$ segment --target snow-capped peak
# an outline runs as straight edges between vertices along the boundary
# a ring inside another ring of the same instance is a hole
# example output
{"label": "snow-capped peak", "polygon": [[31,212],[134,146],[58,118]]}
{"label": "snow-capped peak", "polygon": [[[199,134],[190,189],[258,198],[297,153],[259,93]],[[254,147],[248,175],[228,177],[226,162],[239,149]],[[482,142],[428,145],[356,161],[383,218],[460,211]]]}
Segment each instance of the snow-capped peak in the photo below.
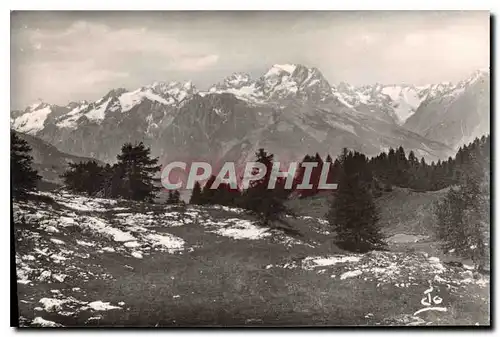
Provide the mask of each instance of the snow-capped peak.
{"label": "snow-capped peak", "polygon": [[314,68],[310,68],[297,64],[275,64],[263,75],[255,81],[247,73],[235,73],[228,77],[221,83],[212,86],[207,93],[230,93],[243,100],[253,103],[261,103],[290,98],[296,98],[302,100],[312,99],[314,100],[323,101],[331,95],[331,91],[330,86],[318,69]]}
{"label": "snow-capped peak", "polygon": [[459,95],[468,86],[488,74],[488,70],[477,70],[468,78],[454,85],[450,82],[446,82],[417,86],[406,84],[399,84],[384,85],[378,84],[355,87],[345,83],[341,83],[332,89],[333,93],[341,103],[350,108],[354,108],[360,110],[367,110],[371,112],[378,111],[384,112],[394,120],[397,124],[403,124],[409,117],[413,115],[418,108],[424,101],[428,101],[440,97]]}
{"label": "snow-capped peak", "polygon": [[197,93],[197,89],[196,88],[191,81],[183,82],[177,82],[155,82],[149,86],[153,91],[168,100],[171,98],[175,100],[175,102],[180,103],[185,99]]}
{"label": "snow-capped peak", "polygon": [[381,113],[381,117],[388,118],[399,124],[401,124],[413,114],[423,100],[418,89],[411,85],[402,84],[400,85],[383,85],[379,83],[356,87],[345,83],[341,83],[333,89],[333,93],[341,103],[348,107],[372,113],[376,112]]}
{"label": "snow-capped peak", "polygon": [[117,88],[109,91],[105,96],[101,98],[98,102],[101,102],[106,100],[110,98],[116,98],[127,92],[127,89],[123,88]]}
{"label": "snow-capped peak", "polygon": [[42,100],[40,99],[28,106],[27,111],[32,111],[43,108],[49,105]]}
{"label": "snow-capped peak", "polygon": [[284,72],[285,73],[289,75],[293,74],[297,66],[293,64],[274,64],[263,77],[267,77],[279,75]]}
{"label": "snow-capped peak", "polygon": [[329,84],[318,69],[313,67],[311,68],[298,64],[275,64],[270,70],[257,81],[257,86],[261,88],[265,96],[272,100],[281,99],[296,98],[302,101],[312,100],[318,102],[327,100],[332,98],[331,88]]}
{"label": "snow-capped peak", "polygon": [[109,112],[118,113],[125,113],[130,111],[143,102],[147,100],[151,102],[165,106],[175,106],[179,104],[188,97],[194,94],[196,90],[192,82],[187,82],[183,83],[177,82],[156,82],[147,86],[140,87],[132,91],[121,88],[113,89],[100,99],[92,103],[83,101],[79,103],[72,102],[66,107],[68,112],[56,118],[56,125],[60,127],[72,129],[78,127],[78,121],[83,117],[92,122],[99,123],[104,120]]}
{"label": "snow-capped peak", "polygon": [[191,82],[193,81],[188,81],[184,83],[183,88],[187,90],[192,90],[194,87],[193,83]]}
{"label": "snow-capped peak", "polygon": [[468,85],[469,85],[484,77],[489,77],[490,75],[490,73],[489,68],[482,68],[477,70],[469,76],[469,78],[465,80],[465,84]]}
{"label": "snow-capped peak", "polygon": [[69,109],[74,109],[78,107],[88,105],[89,103],[89,102],[85,100],[81,100],[77,102],[73,101],[69,103],[66,107]]}
{"label": "snow-capped peak", "polygon": [[251,80],[250,75],[246,73],[242,73],[238,72],[239,73],[234,73],[230,76],[224,79],[224,84],[229,87],[230,86],[235,88],[250,84]]}
{"label": "snow-capped peak", "polygon": [[52,111],[52,109],[50,105],[41,101],[31,104],[25,111],[25,113],[14,119],[11,119],[11,127],[17,131],[26,133],[30,134],[34,134],[44,128],[45,122],[48,116]]}

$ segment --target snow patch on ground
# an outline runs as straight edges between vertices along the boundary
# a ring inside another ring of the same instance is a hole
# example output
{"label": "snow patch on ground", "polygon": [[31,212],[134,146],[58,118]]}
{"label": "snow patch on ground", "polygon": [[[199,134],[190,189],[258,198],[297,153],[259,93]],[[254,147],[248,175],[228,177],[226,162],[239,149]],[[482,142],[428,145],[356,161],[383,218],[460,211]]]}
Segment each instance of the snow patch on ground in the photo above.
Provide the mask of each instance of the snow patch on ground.
{"label": "snow patch on ground", "polygon": [[161,234],[148,234],[145,238],[153,243],[153,245],[159,245],[163,247],[170,253],[176,252],[184,249],[185,241],[182,239],[173,235],[166,233]]}
{"label": "snow patch on ground", "polygon": [[415,243],[424,240],[428,238],[428,236],[418,235],[400,234],[396,234],[385,240],[389,243],[398,244],[411,243]]}
{"label": "snow patch on ground", "polygon": [[341,263],[359,262],[361,258],[361,256],[346,256],[336,255],[338,256],[320,257],[309,257],[304,259],[304,263],[311,266],[311,268],[319,267],[324,266],[329,266]]}
{"label": "snow patch on ground", "polygon": [[124,243],[124,246],[130,248],[135,248],[140,246],[140,244],[136,241],[129,241]]}
{"label": "snow patch on ground", "polygon": [[64,326],[60,324],[52,321],[46,320],[41,317],[35,317],[32,322],[32,325],[35,325],[43,327],[62,327]]}
{"label": "snow patch on ground", "polygon": [[125,232],[108,224],[104,220],[94,217],[88,217],[85,223],[86,226],[95,231],[112,237],[114,241],[121,242],[134,241],[137,239],[128,232]]}
{"label": "snow patch on ground", "polygon": [[92,310],[99,311],[104,311],[116,309],[122,309],[121,307],[117,306],[110,305],[110,302],[95,301],[88,304],[88,305]]}
{"label": "snow patch on ground", "polygon": [[43,305],[44,310],[49,312],[61,310],[62,309],[62,305],[68,302],[67,300],[58,299],[52,298],[43,298],[38,301]]}
{"label": "snow patch on ground", "polygon": [[50,241],[56,244],[60,245],[64,245],[66,243],[63,241],[58,239],[52,238],[51,237]]}
{"label": "snow patch on ground", "polygon": [[234,218],[232,218],[224,221],[220,221],[216,223],[211,221],[204,224],[219,227],[212,231],[218,234],[224,236],[230,237],[234,239],[239,239],[256,240],[261,239],[267,237],[271,235],[266,228],[259,227],[254,225],[252,221]]}
{"label": "snow patch on ground", "polygon": [[362,274],[363,272],[360,270],[352,270],[354,271],[350,271],[343,273],[340,277],[340,279],[343,280],[349,278],[356,277]]}
{"label": "snow patch on ground", "polygon": [[58,203],[66,207],[76,211],[97,212],[104,212],[108,210],[107,207],[114,205],[119,201],[115,200],[98,198],[93,198],[81,196],[74,195],[66,192],[61,193],[41,192],[37,192],[38,195],[46,196],[51,198]]}
{"label": "snow patch on ground", "polygon": [[220,209],[228,212],[232,212],[240,214],[244,212],[245,212],[245,210],[240,208],[230,207],[222,205],[213,205],[209,207],[213,209]]}
{"label": "snow patch on ground", "polygon": [[95,246],[95,243],[85,241],[81,240],[76,240],[77,244],[84,246],[91,247]]}
{"label": "snow patch on ground", "polygon": [[437,257],[429,257],[424,253],[381,252],[375,251],[370,253],[355,255],[341,255],[325,257],[309,257],[299,260],[295,260],[281,264],[264,266],[265,269],[276,268],[294,269],[299,268],[307,270],[320,270],[315,273],[329,273],[333,279],[338,274],[342,280],[363,275],[363,280],[377,282],[377,287],[381,284],[392,284],[397,287],[422,286],[415,281],[423,278],[444,284],[449,288],[455,289],[472,283],[481,287],[489,286],[489,278],[475,274],[471,270],[446,268]]}

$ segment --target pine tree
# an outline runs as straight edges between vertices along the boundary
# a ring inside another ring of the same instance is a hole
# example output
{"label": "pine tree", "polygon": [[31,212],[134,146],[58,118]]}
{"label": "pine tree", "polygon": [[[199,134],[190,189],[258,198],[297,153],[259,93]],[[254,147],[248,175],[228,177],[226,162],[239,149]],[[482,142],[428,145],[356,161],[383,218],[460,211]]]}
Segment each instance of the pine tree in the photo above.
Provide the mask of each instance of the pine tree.
{"label": "pine tree", "polygon": [[273,162],[274,154],[268,154],[262,147],[256,154],[256,162],[264,164],[267,170],[265,176],[257,180],[251,181],[249,187],[243,194],[243,207],[250,210],[258,216],[260,222],[263,226],[274,227],[276,222],[289,226],[282,217],[287,213],[292,212],[284,205],[288,194],[284,188],[283,179],[278,179],[275,189],[267,189],[270,178]]}
{"label": "pine tree", "polygon": [[311,196],[316,195],[319,191],[319,185],[321,174],[323,167],[324,163],[319,153],[316,153],[314,157],[313,162],[317,163],[317,166],[313,168],[311,175],[310,183],[313,185],[312,189],[306,190],[306,195],[304,196]]}
{"label": "pine tree", "polygon": [[216,195],[215,189],[211,188],[216,179],[216,175],[211,175],[210,177],[205,184],[201,192],[200,203],[201,204],[215,204],[217,203],[215,199],[216,198],[215,193]]}
{"label": "pine tree", "polygon": [[150,149],[146,147],[141,141],[139,144],[133,145],[129,143],[122,146],[121,153],[117,156],[118,162],[116,166],[117,171],[122,178],[122,182],[119,195],[127,199],[152,201],[157,192],[160,188],[154,185],[153,176],[160,171],[161,166],[157,164],[159,158],[150,158]]}
{"label": "pine tree", "polygon": [[202,200],[202,191],[200,183],[197,181],[196,181],[193,188],[192,194],[189,201],[190,204],[201,204]]}
{"label": "pine tree", "polygon": [[[319,184],[324,163],[318,152],[313,156],[306,155],[299,166],[295,175],[293,185],[293,189],[299,192],[301,198],[309,197],[315,195],[319,192]],[[296,187],[301,184],[304,178],[305,172],[306,169],[302,166],[302,163],[312,163],[317,163],[317,165],[312,168],[308,182],[312,185],[312,189],[302,189]],[[334,168],[330,167],[329,175],[328,176],[330,180],[326,179],[328,183],[332,178],[331,173]],[[326,160],[332,160],[329,155]]]}
{"label": "pine tree", "polygon": [[375,249],[379,249],[385,246],[382,235],[377,223],[379,218],[378,211],[374,202],[370,188],[372,181],[371,173],[365,156],[356,152],[348,152],[345,148],[339,160],[340,164],[339,181],[334,200],[327,216],[330,224],[334,229],[336,233],[336,244],[341,248],[349,251],[360,252],[366,252]]}
{"label": "pine tree", "polygon": [[215,189],[214,196],[214,203],[227,206],[237,206],[239,202],[240,193],[238,189],[231,188],[230,184],[226,183],[222,183]]}
{"label": "pine tree", "polygon": [[103,179],[103,183],[100,191],[96,193],[96,196],[107,198],[115,198],[122,197],[124,176],[125,172],[123,167],[117,164],[113,165],[106,164],[102,171]]}
{"label": "pine tree", "polygon": [[447,186],[444,184],[445,178],[443,163],[439,159],[438,161],[434,166],[433,164],[433,169],[431,177],[432,178],[431,183],[431,189],[434,190],[439,190]]}
{"label": "pine tree", "polygon": [[301,165],[307,162],[311,162],[313,158],[309,155],[305,155],[305,156],[299,165],[296,171],[292,187],[292,189],[298,192],[298,193],[302,198],[304,190],[303,189],[299,189],[298,187],[303,181],[305,172],[305,168]]}
{"label": "pine tree", "polygon": [[395,179],[397,172],[397,166],[398,168],[397,162],[398,162],[396,153],[394,149],[390,148],[387,156],[388,166],[387,164],[389,182],[390,181],[393,185],[394,184]]}
{"label": "pine tree", "polygon": [[394,178],[394,182],[396,186],[403,187],[407,187],[409,179],[408,174],[408,170],[409,166],[408,162],[406,158],[405,152],[402,146],[401,146],[396,150],[395,154],[396,158],[396,170]]}
{"label": "pine tree", "polygon": [[180,197],[180,192],[177,190],[169,190],[168,193],[168,198],[166,202],[168,204],[178,204],[182,203]]}
{"label": "pine tree", "polygon": [[419,178],[418,173],[420,169],[419,165],[420,165],[419,161],[415,155],[416,154],[412,151],[411,150],[408,156],[408,168],[407,172],[408,176],[408,187],[414,189],[418,189],[419,182],[418,180]]}
{"label": "pine tree", "polygon": [[417,173],[417,182],[415,188],[416,189],[422,191],[424,191],[429,190],[430,182],[431,168],[426,162],[424,158],[422,157],[419,165],[419,169]]}
{"label": "pine tree", "polygon": [[34,190],[36,188],[37,182],[42,178],[38,175],[37,171],[32,168],[33,164],[33,157],[30,156],[31,148],[26,141],[20,138],[15,132],[11,132],[11,149],[10,153],[11,157],[11,185],[12,193],[14,198],[22,198],[26,197],[27,192]]}
{"label": "pine tree", "polygon": [[87,162],[73,163],[69,163],[69,169],[64,172],[61,176],[67,189],[75,192],[84,193],[90,196],[97,194],[104,187],[105,173],[105,168],[98,165],[96,161],[91,160]]}
{"label": "pine tree", "polygon": [[408,156],[408,162],[410,166],[417,166],[418,164],[418,159],[417,159],[413,150],[411,150]]}
{"label": "pine tree", "polygon": [[455,164],[451,156],[448,159],[448,169],[446,173],[447,177],[447,182],[446,186],[448,186],[456,184],[458,180],[457,179]]}
{"label": "pine tree", "polygon": [[[195,182],[193,193],[191,198],[193,202],[190,201],[190,203],[196,202],[198,204],[223,205],[228,206],[238,206],[240,203],[240,199],[241,195],[238,188],[232,188],[229,183],[220,183],[217,188],[211,188],[216,180],[216,176],[212,175],[207,181],[202,190],[200,186],[197,187]],[[200,188],[199,192],[195,191]]]}
{"label": "pine tree", "polygon": [[487,258],[487,235],[490,221],[489,216],[489,193],[481,193],[482,189],[479,183],[473,179],[466,179],[468,180],[457,188],[451,188],[444,199],[436,205],[435,212],[437,219],[437,234],[442,243],[441,248],[446,253],[453,249],[458,256],[472,259],[477,269],[482,270]]}
{"label": "pine tree", "polygon": [[335,173],[337,168],[338,170],[338,162],[336,159],[334,163],[333,160],[331,156],[329,155],[327,155],[325,162],[328,165],[330,165],[326,181],[328,185],[329,184],[333,184],[335,181]]}
{"label": "pine tree", "polygon": [[472,259],[478,270],[483,270],[488,260],[488,239],[490,224],[490,163],[488,147],[489,147],[489,136],[488,143],[477,140],[462,149],[459,163],[460,176],[459,180],[460,184],[457,188],[451,188],[443,201],[438,203],[435,208],[435,212],[437,219],[437,233],[442,242],[442,248],[446,253],[451,249],[455,249],[456,254],[463,257]]}

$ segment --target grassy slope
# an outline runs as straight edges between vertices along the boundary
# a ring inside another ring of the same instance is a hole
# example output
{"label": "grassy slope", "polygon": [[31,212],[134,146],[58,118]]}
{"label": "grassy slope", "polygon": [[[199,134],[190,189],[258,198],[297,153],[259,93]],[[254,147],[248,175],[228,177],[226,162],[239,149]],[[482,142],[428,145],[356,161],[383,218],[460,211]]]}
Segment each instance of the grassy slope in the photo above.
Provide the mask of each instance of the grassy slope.
{"label": "grassy slope", "polygon": [[389,193],[384,193],[378,200],[378,205],[381,212],[380,224],[384,229],[387,234],[405,233],[423,235],[432,235],[432,231],[435,221],[433,214],[435,202],[444,197],[448,189],[429,192],[417,192],[409,189],[395,188]]}
{"label": "grassy slope", "polygon": [[[380,214],[380,225],[388,235],[397,233],[426,234],[432,229],[432,225],[435,221],[432,214],[433,204],[447,193],[447,189],[431,192],[417,192],[409,189],[396,187],[390,192],[384,192],[376,201]],[[325,217],[332,199],[330,192],[324,192],[312,197],[301,199],[297,198],[289,201],[289,207],[299,214],[317,217]]]}
{"label": "grassy slope", "polygon": [[[289,220],[304,236],[297,238],[303,244],[287,244],[286,236],[280,235],[280,239],[239,240],[213,233],[214,228],[229,227],[227,218],[252,219],[248,216],[231,210],[204,208],[179,208],[123,202],[114,205],[100,204],[106,211],[87,211],[68,208],[68,203],[49,201],[16,205],[15,216],[24,214],[24,220],[16,225],[16,257],[22,260],[29,284],[18,283],[21,323],[28,326],[36,316],[65,325],[124,325],[128,326],[223,325],[339,325],[476,324],[489,324],[489,287],[471,278],[470,272],[449,267],[439,274],[423,255],[415,253],[388,253],[384,255],[363,255],[359,263],[343,263],[323,267],[303,268],[305,257],[345,254],[332,244],[324,222],[317,219],[323,201],[318,196],[307,209],[313,216]],[[169,233],[185,240],[184,250],[169,254],[141,238],[142,260],[130,255],[135,248],[124,248],[123,242],[117,242],[88,228],[85,221],[92,217],[105,220],[114,227],[129,231],[139,238],[142,229],[146,233]],[[421,299],[431,280],[449,312],[426,312],[417,317],[411,315],[422,306]],[[41,298],[77,299],[54,310],[45,310],[39,302]],[[84,302],[100,300],[122,308],[105,311],[86,310]],[[130,222],[141,226],[139,230],[124,222],[118,213],[141,214],[146,220]],[[39,277],[46,270],[69,274],[63,282]],[[362,276],[340,279],[345,271],[362,271]],[[42,206],[46,213],[40,218],[26,216]],[[61,220],[65,217],[76,219],[77,225],[64,227]],[[66,260],[56,263],[53,254],[66,256]],[[47,223],[59,229],[58,234],[47,230]],[[77,245],[77,240],[93,243],[92,247]],[[176,214],[176,221],[165,217],[165,213]],[[391,199],[388,195],[387,202],[401,202],[401,197]],[[114,248],[115,252],[101,252],[103,247]],[[61,239],[65,244],[56,244],[49,239]],[[215,227],[206,227],[206,223],[218,223]],[[26,260],[27,255],[33,256],[35,260]],[[129,208],[124,211],[115,207]]]}
{"label": "grassy slope", "polygon": [[[396,187],[390,192],[383,192],[381,196],[375,200],[380,213],[379,224],[386,237],[390,237],[396,234],[405,234],[425,237],[429,237],[416,243],[405,242],[401,245],[390,247],[394,250],[413,251],[423,251],[438,256],[443,257],[436,242],[433,237],[433,229],[435,225],[435,219],[433,215],[433,209],[436,201],[440,200],[446,193],[447,189],[431,192],[417,192],[409,189]],[[325,217],[332,199],[331,193],[325,192],[310,198],[290,200],[289,207],[299,214],[307,216],[320,217]]]}

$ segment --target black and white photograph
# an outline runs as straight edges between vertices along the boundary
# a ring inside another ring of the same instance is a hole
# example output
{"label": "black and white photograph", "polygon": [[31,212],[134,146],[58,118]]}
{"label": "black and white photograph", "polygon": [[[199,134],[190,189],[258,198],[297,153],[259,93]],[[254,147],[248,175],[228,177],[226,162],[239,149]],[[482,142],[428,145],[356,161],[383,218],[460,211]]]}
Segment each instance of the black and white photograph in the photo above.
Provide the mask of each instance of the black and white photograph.
{"label": "black and white photograph", "polygon": [[11,314],[18,328],[121,327],[135,328],[216,327],[491,327],[491,140],[490,45],[494,18],[488,10],[371,11],[367,10],[276,11],[120,11],[14,10],[10,12],[10,156]]}

